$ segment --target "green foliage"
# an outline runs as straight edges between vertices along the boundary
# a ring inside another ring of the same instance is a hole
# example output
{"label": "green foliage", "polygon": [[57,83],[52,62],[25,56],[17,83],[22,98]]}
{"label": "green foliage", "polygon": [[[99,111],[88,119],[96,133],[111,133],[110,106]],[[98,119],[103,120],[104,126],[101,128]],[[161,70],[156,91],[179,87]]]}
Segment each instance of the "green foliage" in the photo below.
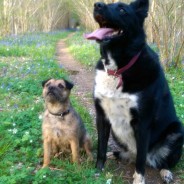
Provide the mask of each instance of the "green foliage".
{"label": "green foliage", "polygon": [[166,72],[166,76],[168,80],[170,88],[171,88],[171,92],[173,96],[176,110],[177,112],[177,114],[181,121],[184,123],[184,70],[183,68],[177,69],[171,68]]}
{"label": "green foliage", "polygon": [[84,38],[84,33],[82,32],[78,32],[74,34],[67,39],[67,43],[69,47],[69,49],[72,54],[75,58],[76,60],[87,66],[94,66],[99,58],[99,48],[95,41],[89,41]]}

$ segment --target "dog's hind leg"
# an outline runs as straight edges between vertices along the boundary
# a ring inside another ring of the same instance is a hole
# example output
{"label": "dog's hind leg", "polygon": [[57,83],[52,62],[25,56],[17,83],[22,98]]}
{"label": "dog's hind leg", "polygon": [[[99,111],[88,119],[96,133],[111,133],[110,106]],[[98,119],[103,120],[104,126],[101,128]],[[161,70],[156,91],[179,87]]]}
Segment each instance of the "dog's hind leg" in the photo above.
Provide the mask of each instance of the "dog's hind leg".
{"label": "dog's hind leg", "polygon": [[162,178],[165,183],[169,183],[173,180],[173,176],[171,172],[167,169],[170,168],[171,168],[175,166],[179,160],[181,156],[182,152],[183,142],[184,142],[184,138],[182,134],[173,134],[169,136],[168,135],[167,142],[168,146],[169,144],[169,150],[170,150],[169,154],[166,158],[162,163],[162,167],[160,171],[161,178]]}
{"label": "dog's hind leg", "polygon": [[88,156],[91,162],[92,160],[93,162],[93,156],[91,151],[92,149],[92,143],[89,137],[87,136],[89,135],[86,135],[84,143],[84,148],[86,152],[86,153]]}

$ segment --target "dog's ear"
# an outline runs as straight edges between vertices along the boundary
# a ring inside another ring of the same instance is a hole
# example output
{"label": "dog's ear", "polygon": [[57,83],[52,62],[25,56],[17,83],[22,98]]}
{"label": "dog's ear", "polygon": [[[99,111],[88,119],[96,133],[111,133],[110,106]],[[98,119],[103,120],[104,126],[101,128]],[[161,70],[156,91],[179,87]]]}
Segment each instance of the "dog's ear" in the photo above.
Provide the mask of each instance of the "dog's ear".
{"label": "dog's ear", "polygon": [[44,87],[44,85],[51,79],[47,79],[47,80],[42,81],[42,87]]}
{"label": "dog's ear", "polygon": [[131,3],[130,2],[130,6],[132,6],[134,10],[135,10],[137,15],[141,18],[142,18],[142,21],[144,21],[144,19],[148,16],[149,4],[149,0],[137,0],[135,1]]}
{"label": "dog's ear", "polygon": [[70,90],[74,87],[73,86],[75,85],[70,82],[66,80],[64,80],[65,82],[66,88]]}

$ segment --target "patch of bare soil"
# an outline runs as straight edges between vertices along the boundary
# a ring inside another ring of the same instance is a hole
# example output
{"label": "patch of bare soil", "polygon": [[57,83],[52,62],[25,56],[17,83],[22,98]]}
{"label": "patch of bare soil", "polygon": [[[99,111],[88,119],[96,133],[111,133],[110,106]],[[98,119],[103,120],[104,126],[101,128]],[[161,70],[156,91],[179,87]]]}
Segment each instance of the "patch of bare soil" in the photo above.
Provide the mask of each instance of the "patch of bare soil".
{"label": "patch of bare soil", "polygon": [[[93,118],[95,123],[95,113],[93,101],[92,96],[95,72],[90,70],[82,65],[73,58],[68,49],[64,41],[65,40],[62,40],[58,42],[57,47],[57,58],[61,66],[64,67],[69,74],[70,80],[74,83],[75,87],[73,91],[74,94],[79,97],[79,98],[81,102],[88,110]],[[134,171],[134,167],[136,167],[132,164],[128,164],[120,162],[114,162],[117,163],[117,169],[115,170],[116,174],[119,173],[120,175],[127,184],[132,183],[133,178],[132,178]],[[147,167],[145,176],[147,184],[161,184],[163,183],[160,176],[159,171],[151,168]],[[117,150],[118,148],[117,146],[113,141],[111,137],[109,141],[109,146],[111,150]],[[175,184],[181,184],[178,178],[174,178]],[[109,161],[110,162],[113,160],[107,160],[107,166]]]}
{"label": "patch of bare soil", "polygon": [[74,86],[74,88],[73,93],[77,96],[78,96],[82,103],[89,111],[93,118],[95,115],[93,103],[92,95],[93,87],[94,75],[94,71],[91,71],[79,63],[80,62],[75,61],[71,54],[70,54],[68,49],[64,41],[65,40],[62,40],[58,42],[57,47],[57,58],[60,64],[63,68],[65,68],[69,75],[70,80],[73,82]]}

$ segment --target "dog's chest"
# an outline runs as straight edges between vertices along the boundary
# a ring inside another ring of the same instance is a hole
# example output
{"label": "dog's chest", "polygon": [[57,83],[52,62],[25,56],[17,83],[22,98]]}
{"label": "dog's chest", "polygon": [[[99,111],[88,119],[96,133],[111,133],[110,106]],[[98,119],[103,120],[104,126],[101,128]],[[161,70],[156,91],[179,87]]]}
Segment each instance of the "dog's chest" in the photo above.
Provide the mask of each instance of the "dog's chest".
{"label": "dog's chest", "polygon": [[[47,121],[44,121],[43,125],[42,125],[44,130],[43,134],[56,142],[59,142],[64,144],[68,142],[69,138],[74,134],[71,123],[70,124],[65,121],[60,117],[54,117],[51,115],[47,115]],[[50,116],[52,117],[49,117]]]}
{"label": "dog's chest", "polygon": [[135,141],[134,134],[132,127],[130,124],[132,118],[130,110],[132,108],[137,108],[137,103],[138,97],[135,95],[131,95],[127,93],[122,93],[121,91],[123,86],[117,89],[116,86],[117,88],[118,79],[108,75],[105,71],[97,71],[95,81],[95,89],[94,94],[96,98],[100,99],[101,105],[104,111],[106,116],[109,120],[110,121],[112,130],[119,142],[127,145],[129,150],[133,153],[136,153],[136,145]]}

